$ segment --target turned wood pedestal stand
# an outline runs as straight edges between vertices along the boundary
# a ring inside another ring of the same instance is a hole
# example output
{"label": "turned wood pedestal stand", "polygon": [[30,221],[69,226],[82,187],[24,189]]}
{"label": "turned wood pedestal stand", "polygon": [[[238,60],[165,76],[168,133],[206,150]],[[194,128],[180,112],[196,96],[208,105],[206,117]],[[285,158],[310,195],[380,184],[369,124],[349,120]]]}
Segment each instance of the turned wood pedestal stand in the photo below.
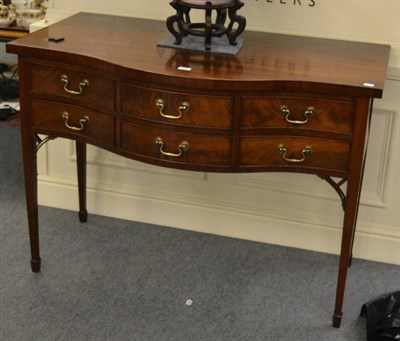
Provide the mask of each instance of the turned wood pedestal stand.
{"label": "turned wood pedestal stand", "polygon": [[[242,16],[235,14],[244,4],[239,0],[173,0],[170,5],[176,9],[177,13],[167,18],[167,27],[176,39],[175,44],[180,45],[184,36],[188,35],[201,36],[205,36],[205,49],[210,51],[212,37],[220,37],[226,35],[231,45],[236,45],[236,38],[244,31],[246,24],[246,19]],[[199,23],[192,23],[190,16],[191,9],[199,9],[205,11],[205,22]],[[226,28],[225,24],[228,13],[230,21]],[[212,14],[216,10],[216,16],[213,23]]]}

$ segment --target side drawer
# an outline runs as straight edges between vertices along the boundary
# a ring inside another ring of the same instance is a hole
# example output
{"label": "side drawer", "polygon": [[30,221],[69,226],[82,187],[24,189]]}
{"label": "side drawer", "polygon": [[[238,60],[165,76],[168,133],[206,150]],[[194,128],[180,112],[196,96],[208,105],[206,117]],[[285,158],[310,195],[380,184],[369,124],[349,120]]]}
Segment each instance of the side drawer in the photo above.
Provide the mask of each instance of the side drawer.
{"label": "side drawer", "polygon": [[292,127],[300,129],[307,129],[343,133],[352,133],[355,107],[352,102],[340,101],[301,97],[273,97],[269,98],[244,98],[242,101],[242,128],[288,128]]}
{"label": "side drawer", "polygon": [[138,87],[131,85],[123,84],[121,92],[121,107],[123,113],[148,120],[181,125],[211,128],[230,128],[232,124],[232,119],[233,103],[231,98],[227,97],[211,96],[207,96],[184,93],[167,92],[167,91]]}
{"label": "side drawer", "polygon": [[195,134],[175,132],[165,130],[150,128],[125,122],[122,122],[121,131],[121,149],[126,152],[143,157],[147,159],[160,160],[191,165],[212,166],[230,166],[230,157],[231,145],[229,136],[220,136],[201,134]]}
{"label": "side drawer", "polygon": [[70,136],[76,137],[78,136],[85,139],[89,142],[94,141],[111,146],[114,146],[114,135],[115,125],[113,117],[93,110],[76,106],[57,103],[53,102],[37,101],[32,101],[31,106],[32,122],[34,127],[67,137]]}
{"label": "side drawer", "polygon": [[115,109],[115,83],[113,80],[96,73],[92,72],[50,65],[35,64],[31,64],[31,91],[34,93],[54,95],[87,101],[98,104],[110,109]]}
{"label": "side drawer", "polygon": [[295,169],[299,167],[304,168],[321,169],[342,172],[347,172],[350,149],[350,144],[340,141],[316,138],[280,136],[247,136],[241,138],[240,149],[240,166],[284,166]]}

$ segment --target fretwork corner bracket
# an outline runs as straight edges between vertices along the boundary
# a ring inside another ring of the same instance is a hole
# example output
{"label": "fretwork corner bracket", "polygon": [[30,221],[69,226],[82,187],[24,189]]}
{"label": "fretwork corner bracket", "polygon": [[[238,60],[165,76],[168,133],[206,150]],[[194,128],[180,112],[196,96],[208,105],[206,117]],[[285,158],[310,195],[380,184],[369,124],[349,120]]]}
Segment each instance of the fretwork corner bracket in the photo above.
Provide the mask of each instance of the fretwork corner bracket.
{"label": "fretwork corner bracket", "polygon": [[346,196],[342,189],[341,188],[342,185],[347,182],[347,179],[344,178],[337,182],[330,177],[328,176],[321,176],[319,175],[320,178],[324,180],[329,184],[332,186],[339,196],[340,199],[342,203],[342,207],[344,211],[345,210]]}
{"label": "fretwork corner bracket", "polygon": [[49,141],[55,139],[56,137],[57,136],[53,136],[49,135],[44,138],[42,138],[37,134],[33,134],[36,143],[34,152],[37,154],[37,153],[42,146]]}

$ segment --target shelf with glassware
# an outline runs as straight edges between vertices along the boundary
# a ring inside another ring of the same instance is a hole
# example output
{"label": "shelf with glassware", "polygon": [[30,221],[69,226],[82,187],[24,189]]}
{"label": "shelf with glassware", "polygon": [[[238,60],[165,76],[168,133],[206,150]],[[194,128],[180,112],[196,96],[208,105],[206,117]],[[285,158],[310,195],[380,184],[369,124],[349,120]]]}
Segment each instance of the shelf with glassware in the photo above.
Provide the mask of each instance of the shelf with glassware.
{"label": "shelf with glassware", "polygon": [[0,42],[7,42],[24,36],[28,34],[29,30],[19,27],[15,25],[10,25],[12,26],[4,27],[0,27]]}
{"label": "shelf with glassware", "polygon": [[32,23],[44,19],[48,5],[48,0],[0,0],[0,41],[9,41],[26,35],[29,31],[29,27]]}

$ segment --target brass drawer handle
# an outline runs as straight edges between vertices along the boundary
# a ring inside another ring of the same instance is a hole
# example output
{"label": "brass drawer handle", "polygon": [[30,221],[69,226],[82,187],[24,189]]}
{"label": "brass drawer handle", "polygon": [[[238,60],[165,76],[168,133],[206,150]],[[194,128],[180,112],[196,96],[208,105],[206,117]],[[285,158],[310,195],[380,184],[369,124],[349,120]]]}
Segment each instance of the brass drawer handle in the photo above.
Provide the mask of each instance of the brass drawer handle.
{"label": "brass drawer handle", "polygon": [[183,114],[184,113],[189,111],[190,110],[190,106],[188,102],[182,102],[178,109],[179,111],[179,115],[175,116],[176,115],[172,115],[164,114],[163,111],[165,107],[165,102],[161,99],[157,99],[155,103],[156,106],[159,110],[160,115],[165,118],[169,119],[173,119],[176,120],[181,118]]}
{"label": "brass drawer handle", "polygon": [[279,144],[277,148],[278,152],[283,155],[282,156],[283,160],[284,160],[291,163],[301,163],[305,161],[306,159],[306,155],[310,155],[312,153],[312,149],[311,146],[306,146],[302,151],[302,155],[303,157],[301,159],[287,158],[286,155],[288,151],[288,150],[283,144]]}
{"label": "brass drawer handle", "polygon": [[303,125],[307,123],[311,117],[312,117],[317,114],[316,113],[315,108],[311,106],[310,105],[304,113],[305,118],[306,119],[302,121],[300,120],[292,120],[288,117],[292,114],[287,106],[282,106],[280,109],[281,114],[284,115],[287,122],[292,124],[299,125]]}
{"label": "brass drawer handle", "polygon": [[89,121],[89,117],[85,115],[79,121],[80,125],[79,127],[73,126],[68,123],[69,119],[69,115],[67,112],[63,112],[62,114],[62,118],[64,118],[65,122],[65,126],[69,129],[75,131],[83,131],[81,130],[85,129],[86,125]]}
{"label": "brass drawer handle", "polygon": [[79,84],[79,91],[71,90],[67,88],[68,84],[69,84],[69,80],[67,75],[63,74],[61,77],[61,81],[64,85],[64,90],[68,93],[74,95],[81,95],[84,91],[89,85],[89,81],[87,79],[83,79]]}
{"label": "brass drawer handle", "polygon": [[157,137],[155,140],[155,143],[160,146],[159,150],[162,155],[173,157],[179,157],[185,152],[189,149],[189,143],[186,141],[182,141],[179,145],[178,147],[179,151],[178,153],[174,153],[163,151],[164,143],[161,137]]}

